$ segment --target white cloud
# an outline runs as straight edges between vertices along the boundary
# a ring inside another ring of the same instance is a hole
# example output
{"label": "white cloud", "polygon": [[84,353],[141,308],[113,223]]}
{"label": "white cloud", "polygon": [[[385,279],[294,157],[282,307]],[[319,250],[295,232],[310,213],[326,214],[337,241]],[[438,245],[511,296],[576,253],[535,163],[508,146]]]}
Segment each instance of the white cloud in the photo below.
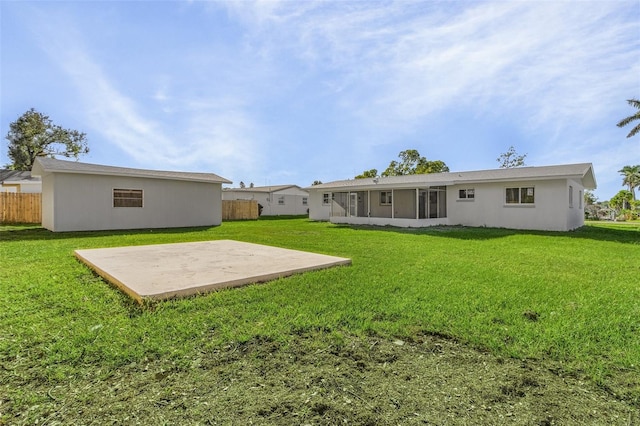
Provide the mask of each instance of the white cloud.
{"label": "white cloud", "polygon": [[637,52],[637,22],[629,22],[627,13],[634,8],[633,2],[584,2],[578,7],[572,2],[535,2],[459,3],[443,5],[423,2],[373,2],[309,3],[270,2],[232,2],[228,6],[268,48],[290,49],[311,67],[337,71],[335,80],[325,81],[326,87],[340,93],[345,107],[373,125],[407,126],[434,112],[450,108],[463,108],[490,116],[507,108],[521,111],[523,120],[530,126],[579,120],[587,122],[609,106],[602,102],[612,91],[633,84],[634,75],[630,70],[620,69],[618,64],[625,63],[637,68],[640,63]]}
{"label": "white cloud", "polygon": [[254,145],[254,126],[241,104],[234,100],[222,98],[214,102],[192,98],[171,91],[171,78],[162,75],[156,90],[149,97],[165,115],[159,116],[148,111],[150,104],[137,101],[119,90],[96,59],[90,55],[91,49],[80,40],[85,39],[75,30],[73,23],[67,21],[60,25],[64,18],[58,15],[58,21],[51,22],[40,19],[37,26],[41,46],[52,60],[63,70],[76,87],[81,100],[86,106],[86,119],[93,135],[101,135],[102,139],[124,151],[142,167],[187,170],[214,170],[220,174],[235,174],[237,169],[251,168],[260,157],[260,153]]}

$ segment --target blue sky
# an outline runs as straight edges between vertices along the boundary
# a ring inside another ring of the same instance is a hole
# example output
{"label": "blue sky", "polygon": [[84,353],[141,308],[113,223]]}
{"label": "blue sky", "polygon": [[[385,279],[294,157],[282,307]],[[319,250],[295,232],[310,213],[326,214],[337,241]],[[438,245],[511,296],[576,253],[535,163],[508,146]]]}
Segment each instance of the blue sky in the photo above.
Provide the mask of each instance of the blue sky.
{"label": "blue sky", "polygon": [[294,184],[307,187],[315,180],[328,181],[350,178],[371,167],[382,171],[404,149],[415,149],[430,160],[442,160],[454,171],[497,168],[496,157],[513,145],[532,166],[592,161],[598,183],[597,198],[606,201],[622,188],[619,168],[640,163],[640,137],[626,138],[629,129],[616,128],[617,121],[635,112],[625,100],[640,95],[640,3],[636,0],[583,2],[557,1],[470,2],[404,1],[246,1],[238,2],[174,1],[0,1],[1,58],[0,165],[8,164],[6,135],[10,124],[31,107],[48,115],[56,124],[86,132],[91,152],[80,161],[137,168],[213,172],[234,181],[261,185]]}

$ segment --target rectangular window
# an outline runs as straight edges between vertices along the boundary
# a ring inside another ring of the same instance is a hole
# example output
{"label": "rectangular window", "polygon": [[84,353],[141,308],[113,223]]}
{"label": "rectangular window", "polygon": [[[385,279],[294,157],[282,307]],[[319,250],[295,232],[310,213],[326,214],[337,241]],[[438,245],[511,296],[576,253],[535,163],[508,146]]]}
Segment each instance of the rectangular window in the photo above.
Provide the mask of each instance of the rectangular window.
{"label": "rectangular window", "polygon": [[581,189],[579,192],[579,209],[582,209],[583,207],[583,201],[584,195],[583,197],[583,192]]}
{"label": "rectangular window", "polygon": [[390,191],[381,191],[380,194],[380,205],[391,205],[392,203],[392,192]]}
{"label": "rectangular window", "polygon": [[323,193],[323,200],[322,204],[325,205],[329,205],[330,203],[330,193]]}
{"label": "rectangular window", "polygon": [[302,200],[302,205],[308,205],[308,197],[303,197]]}
{"label": "rectangular window", "polygon": [[113,189],[113,207],[143,207],[143,191],[135,189]]}
{"label": "rectangular window", "polygon": [[570,185],[569,188],[569,207],[572,208],[573,206],[573,186]]}
{"label": "rectangular window", "polygon": [[280,205],[284,205],[285,203],[285,198],[284,196],[280,196],[278,199],[278,204]]}
{"label": "rectangular window", "polygon": [[506,188],[506,195],[505,200],[506,204],[535,204],[535,194],[534,187],[523,187],[521,188]]}
{"label": "rectangular window", "polygon": [[468,189],[460,189],[459,192],[459,199],[474,199],[475,197],[475,190],[472,188]]}

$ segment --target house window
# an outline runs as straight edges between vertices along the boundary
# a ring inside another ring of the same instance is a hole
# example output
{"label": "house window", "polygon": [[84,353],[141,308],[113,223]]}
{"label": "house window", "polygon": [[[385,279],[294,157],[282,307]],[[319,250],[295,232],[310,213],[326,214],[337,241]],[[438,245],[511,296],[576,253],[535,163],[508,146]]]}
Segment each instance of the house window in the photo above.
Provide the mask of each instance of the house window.
{"label": "house window", "polygon": [[569,188],[569,207],[572,208],[573,208],[573,186],[570,185]]}
{"label": "house window", "polygon": [[459,199],[474,199],[475,197],[475,190],[472,188],[468,189],[460,189],[459,192]]}
{"label": "house window", "polygon": [[278,204],[280,205],[284,205],[285,203],[285,198],[284,196],[280,196],[278,199]]}
{"label": "house window", "polygon": [[505,200],[506,204],[534,204],[535,200],[535,194],[534,187],[518,187],[516,188],[506,188],[506,196]]}
{"label": "house window", "polygon": [[143,207],[143,191],[135,189],[113,189],[113,207]]}
{"label": "house window", "polygon": [[308,197],[303,197],[302,200],[302,205],[308,205]]}
{"label": "house window", "polygon": [[582,209],[583,207],[583,192],[581,189],[579,192],[579,209]]}
{"label": "house window", "polygon": [[380,194],[380,205],[391,205],[392,203],[392,192],[390,191],[381,191]]}
{"label": "house window", "polygon": [[330,203],[330,193],[323,193],[323,200],[322,204],[325,205],[329,205]]}

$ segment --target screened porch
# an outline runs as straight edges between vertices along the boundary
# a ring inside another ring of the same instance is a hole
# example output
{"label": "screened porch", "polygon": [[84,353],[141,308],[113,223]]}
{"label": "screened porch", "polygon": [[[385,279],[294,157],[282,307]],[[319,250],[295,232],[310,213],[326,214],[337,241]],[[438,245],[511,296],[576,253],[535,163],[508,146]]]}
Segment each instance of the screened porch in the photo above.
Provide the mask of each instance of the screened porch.
{"label": "screened porch", "polygon": [[[402,189],[392,189],[333,192],[332,197],[330,217],[332,222],[347,223],[395,224],[394,220],[407,223],[411,227],[411,223],[402,220],[412,220],[417,221],[433,219],[442,219],[447,217],[446,186],[436,186],[435,187]],[[379,219],[386,219],[382,221],[370,220],[360,220],[356,218]],[[426,223],[421,223],[422,227]]]}

